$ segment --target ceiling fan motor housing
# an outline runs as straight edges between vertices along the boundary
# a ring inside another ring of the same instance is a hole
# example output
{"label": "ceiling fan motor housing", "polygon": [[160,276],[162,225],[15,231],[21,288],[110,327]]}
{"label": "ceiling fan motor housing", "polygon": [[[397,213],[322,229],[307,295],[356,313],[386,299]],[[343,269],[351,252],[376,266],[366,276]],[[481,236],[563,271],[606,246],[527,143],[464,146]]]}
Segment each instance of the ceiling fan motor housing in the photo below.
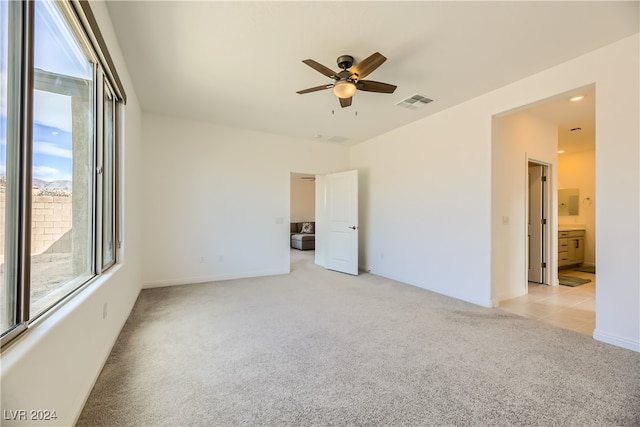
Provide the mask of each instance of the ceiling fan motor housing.
{"label": "ceiling fan motor housing", "polygon": [[342,55],[337,58],[337,63],[340,69],[345,70],[346,70],[352,67],[354,59],[352,56],[348,55]]}

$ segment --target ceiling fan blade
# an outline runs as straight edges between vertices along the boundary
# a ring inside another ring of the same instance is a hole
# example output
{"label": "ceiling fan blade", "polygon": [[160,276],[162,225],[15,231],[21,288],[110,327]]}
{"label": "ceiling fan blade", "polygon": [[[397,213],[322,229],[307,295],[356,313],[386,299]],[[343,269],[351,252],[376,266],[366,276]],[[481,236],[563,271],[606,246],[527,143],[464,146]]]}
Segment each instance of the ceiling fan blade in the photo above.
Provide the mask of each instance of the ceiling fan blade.
{"label": "ceiling fan blade", "polygon": [[302,61],[304,63],[322,74],[333,79],[338,80],[339,78],[335,72],[327,67],[311,59],[307,59]]}
{"label": "ceiling fan blade", "polygon": [[357,82],[356,86],[358,90],[381,93],[393,93],[397,87],[397,86],[385,83],[367,80],[361,80]]}
{"label": "ceiling fan blade", "polygon": [[378,52],[376,52],[359,63],[351,68],[350,71],[351,75],[357,74],[357,79],[361,79],[365,77],[379,67],[383,63],[388,59],[382,55]]}
{"label": "ceiling fan blade", "polygon": [[318,91],[330,88],[334,86],[331,84],[326,84],[324,85],[318,86],[302,90],[296,92],[299,94],[303,94]]}
{"label": "ceiling fan blade", "polygon": [[352,97],[348,97],[350,98],[339,98],[340,104],[342,108],[348,107],[351,106],[352,102]]}

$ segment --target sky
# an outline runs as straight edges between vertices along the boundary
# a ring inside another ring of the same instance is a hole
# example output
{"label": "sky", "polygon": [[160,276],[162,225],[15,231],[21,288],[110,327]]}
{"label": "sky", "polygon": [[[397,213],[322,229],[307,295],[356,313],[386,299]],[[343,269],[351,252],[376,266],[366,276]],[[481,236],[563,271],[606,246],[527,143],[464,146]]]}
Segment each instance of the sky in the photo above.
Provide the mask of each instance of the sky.
{"label": "sky", "polygon": [[[33,127],[33,166],[32,177],[47,181],[72,180],[72,171],[73,155],[71,147],[72,143],[72,133],[55,127],[35,123]],[[0,148],[1,152],[0,157],[2,164],[0,164],[0,176],[5,175],[6,163],[5,157],[6,149],[6,116],[0,117]]]}
{"label": "sky", "polygon": [[[72,137],[71,96],[36,90],[34,94],[33,152],[32,177],[46,181],[71,180],[73,160]],[[81,48],[76,42],[64,19],[52,1],[35,1],[35,19],[34,62],[35,68],[54,73],[91,80],[92,75],[92,67]],[[7,133],[6,126],[8,110],[7,104],[8,36],[8,2],[2,1],[0,5],[0,25],[2,30],[0,34],[0,175],[4,175],[6,167],[6,143]]]}

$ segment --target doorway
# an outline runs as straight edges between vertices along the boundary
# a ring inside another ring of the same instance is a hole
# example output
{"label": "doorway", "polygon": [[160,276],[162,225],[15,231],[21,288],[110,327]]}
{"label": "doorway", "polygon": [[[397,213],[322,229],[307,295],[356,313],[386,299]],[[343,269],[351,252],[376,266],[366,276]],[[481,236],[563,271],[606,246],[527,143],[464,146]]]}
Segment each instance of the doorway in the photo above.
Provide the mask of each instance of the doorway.
{"label": "doorway", "polygon": [[550,194],[547,180],[548,172],[548,165],[530,160],[528,160],[528,194],[527,201],[528,205],[527,210],[527,248],[528,282],[543,284],[548,284],[549,280],[547,272],[547,266],[549,266],[550,243],[550,236],[548,222],[550,201],[549,194]]}
{"label": "doorway", "polygon": [[[591,336],[595,328],[595,291],[596,285],[595,262],[596,231],[595,224],[595,96],[595,86],[591,85],[564,93],[519,110],[529,116],[555,126],[555,142],[552,137],[547,140],[529,138],[530,144],[523,146],[525,172],[520,175],[524,178],[526,217],[522,235],[525,254],[523,258],[528,265],[522,269],[527,272],[527,280],[523,280],[526,291],[524,295],[500,301],[500,308],[510,312]],[[577,215],[562,211],[559,190],[572,189],[577,197],[572,204],[578,207]],[[535,219],[537,199],[543,194],[542,201],[546,222],[542,225],[542,240],[537,239],[530,228],[539,228]],[[563,264],[559,262],[562,254],[569,243],[576,249],[584,249],[584,257],[571,258],[574,262]],[[542,189],[537,189],[534,178],[540,169],[548,177],[545,196]],[[543,262],[546,257],[546,267],[532,272],[529,267],[537,267],[535,257],[539,252],[537,243],[541,243]],[[515,135],[525,137],[533,134],[533,126],[526,127],[527,123],[523,119],[522,132],[513,131]],[[588,279],[559,282],[560,275],[576,276],[569,279]],[[559,238],[560,233],[568,231],[573,240]],[[584,242],[578,238],[578,232],[584,232]],[[498,147],[503,150],[513,147],[507,144]],[[542,281],[536,279],[542,269]]]}
{"label": "doorway", "polygon": [[[290,172],[289,193],[290,230],[286,237],[288,241],[289,251],[289,267],[290,271],[294,270],[314,260],[315,254],[316,197],[316,175],[312,173],[306,173]],[[302,229],[305,224],[307,224],[306,229]]]}

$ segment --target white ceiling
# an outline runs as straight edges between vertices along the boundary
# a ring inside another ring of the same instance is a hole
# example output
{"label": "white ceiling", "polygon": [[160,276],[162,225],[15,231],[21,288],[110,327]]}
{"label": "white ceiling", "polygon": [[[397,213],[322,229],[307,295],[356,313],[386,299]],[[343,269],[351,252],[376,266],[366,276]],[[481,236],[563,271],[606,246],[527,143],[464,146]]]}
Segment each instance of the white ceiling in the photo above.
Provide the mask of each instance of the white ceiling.
{"label": "white ceiling", "polygon": [[[520,2],[457,2],[363,2],[267,2],[113,1],[107,5],[140,102],[144,111],[205,121],[306,139],[328,140],[335,136],[347,138],[345,145],[355,144],[639,32],[639,2]],[[300,61],[311,58],[337,72],[336,58],[344,53],[354,56],[357,62],[378,51],[389,59],[366,79],[398,85],[395,94],[357,93],[351,107],[342,109],[330,90],[300,95],[295,91],[333,82]],[[394,106],[398,101],[417,93],[436,100],[420,109],[409,110]]]}
{"label": "white ceiling", "polygon": [[[556,96],[551,99],[542,101],[526,109],[529,113],[554,123],[558,126],[558,148],[567,154],[571,154],[595,149],[596,127],[596,112],[595,108],[596,90],[594,85]],[[575,102],[570,99],[575,95],[580,95],[585,97]]]}

